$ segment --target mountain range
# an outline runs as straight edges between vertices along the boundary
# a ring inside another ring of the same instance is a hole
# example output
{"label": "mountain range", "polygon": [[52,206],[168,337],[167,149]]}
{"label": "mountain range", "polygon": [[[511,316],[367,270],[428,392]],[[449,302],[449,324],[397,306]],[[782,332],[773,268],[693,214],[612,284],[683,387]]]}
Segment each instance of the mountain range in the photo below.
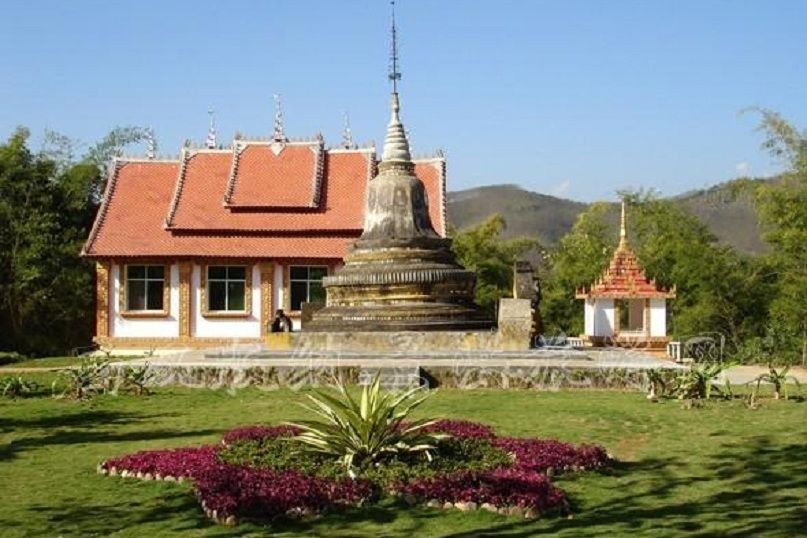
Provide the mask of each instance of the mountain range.
{"label": "mountain range", "polygon": [[[478,224],[494,212],[503,216],[507,224],[503,234],[505,238],[523,236],[537,238],[544,246],[551,246],[571,230],[579,214],[586,210],[590,204],[530,191],[513,184],[502,184],[449,192],[447,196],[448,221],[459,230]],[[753,180],[733,180],[705,189],[693,191],[669,198],[696,216],[711,229],[721,243],[730,245],[742,252],[750,254],[761,254],[767,252],[767,247],[762,238],[762,232],[754,208],[751,184],[755,182],[775,181],[770,179]],[[618,206],[615,202],[612,209],[616,216]]]}

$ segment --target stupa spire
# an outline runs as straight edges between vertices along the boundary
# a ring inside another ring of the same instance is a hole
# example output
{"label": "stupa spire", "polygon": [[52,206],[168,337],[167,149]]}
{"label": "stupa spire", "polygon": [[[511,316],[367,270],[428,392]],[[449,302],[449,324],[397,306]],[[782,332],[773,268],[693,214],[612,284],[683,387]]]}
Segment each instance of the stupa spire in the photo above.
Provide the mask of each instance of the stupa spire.
{"label": "stupa spire", "polygon": [[392,84],[391,101],[391,115],[384,143],[382,154],[382,162],[398,161],[403,162],[411,162],[411,154],[405,130],[399,116],[400,106],[397,83],[401,78],[399,66],[399,60],[394,7],[396,3],[392,2],[391,42],[390,63],[390,69],[388,77]]}

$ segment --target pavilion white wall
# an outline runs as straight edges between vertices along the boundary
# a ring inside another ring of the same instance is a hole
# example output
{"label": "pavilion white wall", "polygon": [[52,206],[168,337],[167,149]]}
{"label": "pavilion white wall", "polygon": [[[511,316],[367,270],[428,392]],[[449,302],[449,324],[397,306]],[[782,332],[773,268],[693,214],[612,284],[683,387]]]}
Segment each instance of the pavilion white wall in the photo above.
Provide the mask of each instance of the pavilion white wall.
{"label": "pavilion white wall", "polygon": [[650,333],[651,337],[666,337],[666,300],[662,298],[654,298],[650,300]]}
{"label": "pavilion white wall", "polygon": [[177,337],[179,333],[179,270],[176,264],[171,265],[169,270],[170,294],[170,301],[169,316],[162,318],[124,318],[120,312],[120,297],[124,284],[122,280],[122,266],[118,264],[113,264],[111,269],[112,291],[110,303],[111,337],[131,337],[148,338]]}
{"label": "pavilion white wall", "polygon": [[584,302],[584,335],[595,335],[595,299],[587,298]]}
{"label": "pavilion white wall", "polygon": [[195,265],[191,274],[193,322],[193,336],[207,338],[254,338],[262,336],[260,317],[261,302],[260,297],[260,272],[257,265],[252,266],[252,286],[250,291],[252,295],[252,311],[250,317],[224,318],[206,317],[202,315],[201,290],[201,266]]}
{"label": "pavilion white wall", "polygon": [[614,323],[615,317],[614,300],[606,298],[596,298],[594,306],[594,336],[614,336]]}

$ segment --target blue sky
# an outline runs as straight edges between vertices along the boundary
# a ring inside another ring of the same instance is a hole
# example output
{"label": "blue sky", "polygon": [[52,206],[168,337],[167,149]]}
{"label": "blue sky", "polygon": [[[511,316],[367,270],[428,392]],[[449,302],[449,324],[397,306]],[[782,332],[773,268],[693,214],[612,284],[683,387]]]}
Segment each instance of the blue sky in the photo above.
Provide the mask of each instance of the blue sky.
{"label": "blue sky", "polygon": [[[777,110],[801,127],[807,125],[807,2],[802,0],[670,1],[454,1],[398,0],[402,73],[402,114],[416,154],[442,148],[447,153],[450,190],[496,183],[515,183],[532,190],[582,200],[613,199],[617,188],[646,186],[673,195],[745,174],[768,175],[780,167],[759,149],[761,134],[754,132],[756,116],[737,114],[744,107],[761,106]],[[0,11],[0,132],[5,137],[18,124],[31,128],[36,146],[46,127],[86,142],[97,140],[115,125],[153,125],[162,151],[176,154],[184,138],[205,139],[208,106],[216,108],[220,140],[229,141],[235,131],[268,137],[273,127],[272,93],[282,94],[288,137],[303,137],[322,132],[329,143],[339,143],[343,111],[349,111],[356,141],[382,141],[388,114],[387,69],[389,4],[385,1],[150,2],[28,0],[4,3]]]}

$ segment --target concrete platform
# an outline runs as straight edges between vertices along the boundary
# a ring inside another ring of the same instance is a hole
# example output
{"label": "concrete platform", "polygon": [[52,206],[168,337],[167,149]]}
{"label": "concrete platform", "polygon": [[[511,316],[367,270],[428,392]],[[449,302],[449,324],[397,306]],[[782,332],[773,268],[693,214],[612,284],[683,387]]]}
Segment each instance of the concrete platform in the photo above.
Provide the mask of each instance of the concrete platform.
{"label": "concrete platform", "polygon": [[309,350],[272,351],[261,345],[242,345],[205,351],[195,351],[126,362],[126,364],[150,364],[156,374],[156,384],[208,387],[240,387],[253,385],[272,388],[313,386],[334,384],[338,380],[347,383],[358,383],[364,370],[400,371],[409,377],[413,368],[417,368],[424,383],[431,387],[555,389],[572,387],[642,390],[647,382],[647,369],[663,369],[673,376],[685,367],[638,352],[620,349],[583,350],[476,351],[438,352],[321,352]]}

